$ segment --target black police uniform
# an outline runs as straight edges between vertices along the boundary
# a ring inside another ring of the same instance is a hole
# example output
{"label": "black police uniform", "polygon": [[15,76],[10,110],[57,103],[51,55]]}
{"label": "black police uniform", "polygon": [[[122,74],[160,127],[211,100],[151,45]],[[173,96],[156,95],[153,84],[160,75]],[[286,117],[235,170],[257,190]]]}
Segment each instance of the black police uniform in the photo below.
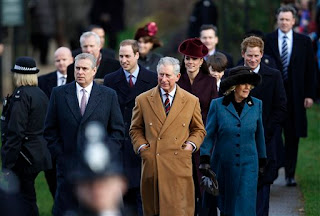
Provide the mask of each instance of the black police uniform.
{"label": "black police uniform", "polygon": [[43,136],[44,126],[44,122],[46,114],[48,102],[47,96],[36,86],[20,86],[14,90],[12,96],[8,97],[3,109],[3,112],[1,116],[1,130],[2,146],[1,150],[2,168],[6,175],[16,174],[20,183],[19,197],[20,196],[21,203],[20,207],[22,208],[25,215],[38,215],[38,210],[36,204],[36,197],[34,183],[36,177],[40,171],[51,168],[51,157],[47,148],[47,144]]}

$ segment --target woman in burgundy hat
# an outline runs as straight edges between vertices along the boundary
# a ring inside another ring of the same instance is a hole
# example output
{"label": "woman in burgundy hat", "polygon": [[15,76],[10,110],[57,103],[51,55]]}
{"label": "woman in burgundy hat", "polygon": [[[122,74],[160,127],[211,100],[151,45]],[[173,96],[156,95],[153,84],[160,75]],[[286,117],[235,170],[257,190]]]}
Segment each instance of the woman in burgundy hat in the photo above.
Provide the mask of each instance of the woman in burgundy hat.
{"label": "woman in burgundy hat", "polygon": [[157,48],[162,46],[161,42],[159,40],[156,36],[158,29],[158,28],[155,22],[149,22],[151,23],[147,23],[144,27],[139,28],[136,33],[134,39],[138,41],[139,49],[139,59],[138,63],[142,66],[151,71],[156,72],[156,69],[158,62],[162,56],[161,54],[153,52],[153,50]]}
{"label": "woman in burgundy hat", "polygon": [[[181,65],[181,76],[177,84],[182,88],[199,98],[203,123],[206,124],[207,115],[210,105],[211,100],[219,96],[218,95],[216,84],[216,79],[213,77],[211,77],[206,63],[203,57],[208,54],[208,50],[206,46],[197,38],[193,38],[185,40],[181,43],[178,49],[179,52],[184,55]],[[194,176],[196,200],[201,200],[201,193],[200,186],[201,174],[198,169],[200,162],[199,150],[193,154]],[[196,202],[196,207],[199,206]]]}

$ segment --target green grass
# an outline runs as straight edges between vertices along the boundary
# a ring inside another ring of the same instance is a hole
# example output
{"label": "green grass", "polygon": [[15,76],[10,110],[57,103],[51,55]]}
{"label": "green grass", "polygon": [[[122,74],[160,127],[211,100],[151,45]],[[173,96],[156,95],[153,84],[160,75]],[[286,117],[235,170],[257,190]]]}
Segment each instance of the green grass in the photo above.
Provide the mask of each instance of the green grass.
{"label": "green grass", "polygon": [[35,183],[36,190],[37,196],[37,203],[39,210],[39,215],[42,216],[51,216],[52,214],[51,212],[53,204],[53,199],[49,190],[44,174],[44,172],[41,172],[38,176]]}
{"label": "green grass", "polygon": [[297,179],[303,195],[304,199],[306,216],[318,216],[320,211],[320,105],[316,104],[307,112],[308,118],[308,138],[301,139],[299,145],[299,152],[297,168]]}

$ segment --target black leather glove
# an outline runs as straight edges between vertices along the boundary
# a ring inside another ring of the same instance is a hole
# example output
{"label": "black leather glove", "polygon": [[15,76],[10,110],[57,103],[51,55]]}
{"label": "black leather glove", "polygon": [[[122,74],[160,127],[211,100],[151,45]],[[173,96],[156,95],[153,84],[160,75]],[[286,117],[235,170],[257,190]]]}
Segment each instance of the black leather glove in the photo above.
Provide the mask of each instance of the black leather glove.
{"label": "black leather glove", "polygon": [[219,192],[218,181],[217,181],[215,173],[211,170],[208,172],[210,173],[210,177],[206,176],[202,176],[201,182],[200,185],[204,188],[206,192],[213,195],[214,196],[218,196],[219,194]]}
{"label": "black leather glove", "polygon": [[267,166],[267,158],[259,158],[259,177],[262,177],[263,176],[265,171],[265,167]]}
{"label": "black leather glove", "polygon": [[209,176],[209,171],[211,167],[210,166],[210,156],[208,155],[203,155],[201,156],[200,157],[200,162],[199,171],[205,176]]}

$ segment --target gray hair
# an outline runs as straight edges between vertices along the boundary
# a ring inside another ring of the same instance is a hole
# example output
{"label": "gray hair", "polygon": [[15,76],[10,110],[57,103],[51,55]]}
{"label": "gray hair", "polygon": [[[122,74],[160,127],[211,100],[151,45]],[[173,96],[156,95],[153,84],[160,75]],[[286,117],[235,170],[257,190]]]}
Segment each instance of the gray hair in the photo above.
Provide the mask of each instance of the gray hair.
{"label": "gray hair", "polygon": [[84,32],[80,37],[80,43],[82,48],[83,41],[87,38],[91,37],[92,36],[94,37],[98,46],[100,47],[101,41],[100,42],[100,38],[96,33],[89,31],[88,32]]}
{"label": "gray hair", "polygon": [[85,59],[89,59],[92,63],[91,69],[92,68],[96,67],[96,61],[97,61],[95,57],[91,54],[87,53],[80,53],[82,54],[78,54],[75,58],[75,64],[74,64],[76,67],[76,63],[78,60]]}
{"label": "gray hair", "polygon": [[297,14],[296,10],[293,6],[289,5],[285,5],[281,7],[277,10],[277,17],[280,13],[281,12],[291,12],[294,18],[296,18]]}
{"label": "gray hair", "polygon": [[159,70],[160,66],[165,65],[172,65],[173,67],[173,71],[175,75],[178,75],[180,72],[180,63],[178,59],[171,57],[164,57],[160,59],[157,66],[157,72],[159,72]]}

